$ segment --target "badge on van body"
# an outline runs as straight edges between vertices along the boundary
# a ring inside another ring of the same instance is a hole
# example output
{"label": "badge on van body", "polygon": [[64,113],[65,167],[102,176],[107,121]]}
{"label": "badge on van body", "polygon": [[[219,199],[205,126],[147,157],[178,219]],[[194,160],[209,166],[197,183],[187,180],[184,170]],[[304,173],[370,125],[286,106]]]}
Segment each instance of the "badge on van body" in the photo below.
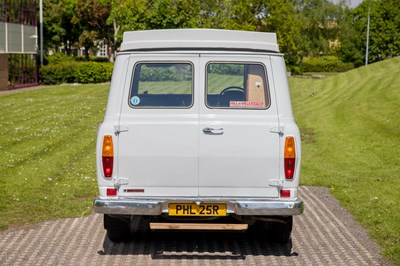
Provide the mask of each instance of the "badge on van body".
{"label": "badge on van body", "polygon": [[137,96],[135,96],[131,98],[131,104],[137,106],[135,105],[139,105],[140,101],[140,98]]}

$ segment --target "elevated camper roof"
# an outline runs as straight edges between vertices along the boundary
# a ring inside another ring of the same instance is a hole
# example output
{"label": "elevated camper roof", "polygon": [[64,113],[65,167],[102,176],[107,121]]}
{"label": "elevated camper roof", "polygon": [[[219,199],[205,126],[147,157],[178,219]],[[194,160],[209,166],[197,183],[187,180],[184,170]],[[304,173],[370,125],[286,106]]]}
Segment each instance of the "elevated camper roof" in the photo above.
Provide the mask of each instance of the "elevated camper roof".
{"label": "elevated camper roof", "polygon": [[258,50],[272,52],[279,52],[279,47],[277,43],[277,38],[275,33],[240,31],[227,30],[209,29],[169,29],[165,30],[134,31],[124,32],[122,45],[121,46],[121,51],[138,50],[156,50],[179,49],[222,49],[245,50]]}

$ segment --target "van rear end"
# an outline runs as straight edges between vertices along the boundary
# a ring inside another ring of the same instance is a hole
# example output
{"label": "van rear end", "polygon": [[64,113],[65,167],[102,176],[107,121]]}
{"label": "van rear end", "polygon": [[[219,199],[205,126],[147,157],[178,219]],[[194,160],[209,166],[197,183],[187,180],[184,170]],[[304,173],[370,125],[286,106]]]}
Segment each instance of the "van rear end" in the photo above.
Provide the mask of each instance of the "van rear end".
{"label": "van rear end", "polygon": [[[268,231],[270,237],[280,242],[287,242],[290,238],[293,216],[303,212],[303,202],[297,195],[300,171],[301,152],[299,131],[293,117],[283,56],[278,51],[275,34],[217,30],[200,30],[168,30],[133,32],[125,33],[121,52],[116,59],[105,119],[98,131],[97,150],[97,168],[100,196],[95,201],[94,211],[105,214],[105,227],[111,240],[116,241],[125,240],[138,217],[146,217],[152,229],[213,230],[244,230],[250,225],[259,224]],[[244,46],[242,39],[250,40]]]}

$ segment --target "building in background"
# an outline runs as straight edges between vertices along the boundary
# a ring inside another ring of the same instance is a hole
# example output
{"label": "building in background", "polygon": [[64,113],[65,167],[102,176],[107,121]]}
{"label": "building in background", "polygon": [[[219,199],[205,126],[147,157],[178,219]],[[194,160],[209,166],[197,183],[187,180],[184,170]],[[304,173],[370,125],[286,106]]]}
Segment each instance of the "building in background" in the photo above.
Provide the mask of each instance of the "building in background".
{"label": "building in background", "polygon": [[36,85],[38,84],[38,75],[37,52],[38,44],[37,13],[36,0],[1,0],[0,3],[0,90],[7,90],[15,88]]}

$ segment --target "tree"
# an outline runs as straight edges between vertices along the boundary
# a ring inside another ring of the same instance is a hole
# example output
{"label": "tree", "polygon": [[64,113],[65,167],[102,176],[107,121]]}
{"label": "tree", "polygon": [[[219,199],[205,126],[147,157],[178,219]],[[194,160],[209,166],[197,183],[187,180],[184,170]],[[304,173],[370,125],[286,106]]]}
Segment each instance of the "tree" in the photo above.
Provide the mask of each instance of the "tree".
{"label": "tree", "polygon": [[85,57],[86,61],[89,61],[89,50],[95,47],[96,47],[95,42],[98,38],[98,33],[95,31],[93,31],[83,30],[79,37],[79,43],[81,47],[84,47],[85,51]]}
{"label": "tree", "polygon": [[200,18],[199,22],[198,27],[203,28],[216,28],[225,29],[229,28],[230,23],[229,18],[230,20],[230,15],[228,14],[231,0],[202,0],[201,3]]}
{"label": "tree", "polygon": [[147,0],[127,0],[123,1],[119,0],[111,0],[111,9],[110,14],[106,21],[107,25],[111,25],[113,35],[110,43],[112,52],[112,61],[115,57],[115,53],[117,48],[122,40],[122,34],[124,31],[135,30],[142,30],[146,28],[145,23],[145,16],[147,8],[146,9]]}
{"label": "tree", "polygon": [[285,59],[287,64],[291,66],[299,65],[301,61],[301,40],[300,29],[301,29],[299,21],[295,14],[295,9],[293,3],[289,1],[283,1],[277,0],[273,1],[259,0],[226,0],[223,5],[226,9],[225,21],[221,28],[224,28],[238,30],[243,30],[269,32],[276,32],[278,39],[278,43],[282,52],[285,53]]}
{"label": "tree", "polygon": [[197,0],[180,0],[176,1],[166,0],[155,0],[151,1],[148,1],[147,6],[148,8],[146,14],[146,29],[159,29],[182,28],[193,28],[198,26],[200,18],[200,2]]}
{"label": "tree", "polygon": [[[400,55],[400,18],[398,14],[400,13],[400,2],[396,0],[370,0],[370,28],[369,51],[369,62],[373,62]],[[342,27],[346,29],[341,36],[341,54],[344,61],[349,62],[354,62],[356,66],[364,65],[365,60],[366,42],[368,7],[369,1],[365,1],[353,10],[348,11],[346,22]]]}
{"label": "tree", "polygon": [[[75,9],[75,15],[72,20],[75,25],[81,25],[81,33],[79,37],[80,44],[85,47],[85,54],[86,60],[89,60],[89,49],[93,48],[96,41],[99,40],[104,40],[108,45],[112,44],[112,30],[111,25],[107,24],[107,20],[110,15],[111,9],[111,0],[78,0],[77,5]],[[111,56],[109,53],[109,57]]]}
{"label": "tree", "polygon": [[[56,47],[64,47],[69,55],[72,47],[78,44],[85,47],[87,59],[90,49],[94,49],[97,41],[104,41],[112,50],[108,53],[110,60],[115,56],[115,52],[122,40],[123,31],[154,29],[183,28],[212,28],[272,32],[277,32],[279,45],[288,65],[295,66],[300,64],[303,56],[317,56],[337,53],[337,42],[339,38],[342,44],[341,53],[344,59],[352,61],[362,59],[362,49],[360,49],[364,37],[360,37],[360,32],[365,31],[365,3],[353,11],[347,11],[346,3],[350,0],[338,0],[336,4],[328,0],[174,0],[60,0],[44,0],[49,7],[46,14],[45,26],[47,43]],[[393,30],[397,33],[398,23],[394,10],[399,11],[397,0],[389,0],[384,3],[392,3],[396,8],[390,10],[390,5],[386,5],[377,13],[378,7],[374,9],[374,27],[380,28],[387,27],[387,31]],[[372,34],[370,41],[381,45],[372,47],[371,56],[380,57],[395,55],[398,46],[396,42],[398,34],[389,33],[384,36]],[[384,0],[371,0],[374,6]],[[394,22],[387,26],[388,20],[383,17],[389,17]]]}
{"label": "tree", "polygon": [[376,4],[373,6],[371,2],[371,9],[374,15],[371,19],[370,28],[370,46],[369,61],[374,62],[384,59],[400,55],[400,2],[396,0],[382,0],[378,2],[378,7],[372,10]]}
{"label": "tree", "polygon": [[273,32],[277,33],[279,47],[285,55],[286,63],[290,66],[297,66],[301,63],[302,55],[301,21],[296,17],[294,5],[289,1],[268,1],[265,9],[266,11],[265,16],[258,30]]}
{"label": "tree", "polygon": [[70,55],[73,47],[78,43],[79,33],[79,25],[72,23],[72,20],[74,16],[74,11],[77,4],[77,0],[64,0],[61,2],[57,0],[44,0],[43,4],[44,8],[43,12],[44,14],[44,37],[45,45],[46,49],[53,49],[58,50],[59,47],[64,47],[66,53]]}
{"label": "tree", "polygon": [[296,7],[298,16],[302,26],[301,34],[303,37],[302,41],[304,45],[305,55],[313,57],[312,56],[335,54],[336,50],[336,46],[334,45],[339,38],[341,31],[340,25],[345,18],[346,10],[348,9],[346,0],[341,0],[335,4],[328,0],[293,0]]}

